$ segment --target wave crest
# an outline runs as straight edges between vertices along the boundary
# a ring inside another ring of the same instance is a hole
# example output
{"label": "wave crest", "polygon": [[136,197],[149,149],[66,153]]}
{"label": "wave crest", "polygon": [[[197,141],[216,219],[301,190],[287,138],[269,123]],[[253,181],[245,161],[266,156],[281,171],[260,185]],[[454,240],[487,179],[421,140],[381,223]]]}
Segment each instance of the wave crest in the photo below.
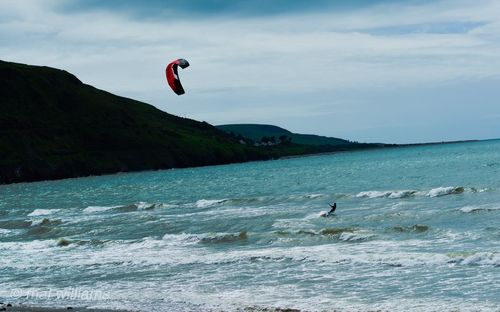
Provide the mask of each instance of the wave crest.
{"label": "wave crest", "polygon": [[60,210],[61,209],[35,209],[35,210],[28,214],[27,216],[38,216],[49,215],[54,213]]}
{"label": "wave crest", "polygon": [[197,201],[196,202],[195,204],[197,208],[206,208],[211,207],[216,205],[221,204],[228,201],[228,199],[201,199]]}
{"label": "wave crest", "polygon": [[418,191],[412,190],[396,190],[392,191],[369,191],[361,192],[356,195],[356,197],[361,198],[390,198],[394,199],[401,198],[406,198],[414,196],[417,192]]}
{"label": "wave crest", "polygon": [[114,206],[89,206],[84,209],[83,208],[83,212],[88,213],[93,213],[102,212],[110,210],[121,207],[123,206],[117,205]]}
{"label": "wave crest", "polygon": [[459,210],[464,213],[472,213],[487,212],[496,211],[500,210],[500,207],[496,206],[466,206],[459,209]]}
{"label": "wave crest", "polygon": [[452,186],[448,187],[440,187],[432,189],[426,194],[426,196],[431,197],[436,197],[454,194],[460,194],[464,193],[466,189],[464,187],[460,186],[456,187]]}
{"label": "wave crest", "polygon": [[137,203],[125,205],[100,206],[89,206],[83,209],[83,212],[88,213],[97,213],[109,211],[111,210],[121,212],[130,212],[140,210],[151,210],[157,208],[166,208],[175,207],[175,205],[168,204],[164,203],[155,203],[141,202],[137,202]]}
{"label": "wave crest", "polygon": [[203,243],[208,244],[229,243],[230,243],[247,240],[248,239],[248,235],[246,231],[243,231],[239,233],[221,233],[214,235],[209,235],[205,237],[201,238],[200,242]]}
{"label": "wave crest", "polygon": [[483,188],[478,189],[473,187],[453,186],[449,186],[445,187],[439,187],[431,189],[427,191],[407,190],[400,190],[378,191],[377,190],[360,192],[354,197],[361,198],[388,198],[395,199],[408,198],[416,196],[437,197],[449,195],[461,194],[466,193],[481,193],[486,191],[489,189]]}
{"label": "wave crest", "polygon": [[448,263],[464,265],[475,266],[489,266],[500,267],[500,253],[496,252],[480,252],[476,253],[463,253],[447,254],[448,257],[453,258]]}
{"label": "wave crest", "polygon": [[163,237],[163,241],[167,242],[170,245],[180,246],[184,246],[196,244],[200,243],[205,244],[233,243],[247,240],[249,236],[246,231],[242,231],[235,233],[216,233],[194,234],[183,233],[181,234],[165,234]]}

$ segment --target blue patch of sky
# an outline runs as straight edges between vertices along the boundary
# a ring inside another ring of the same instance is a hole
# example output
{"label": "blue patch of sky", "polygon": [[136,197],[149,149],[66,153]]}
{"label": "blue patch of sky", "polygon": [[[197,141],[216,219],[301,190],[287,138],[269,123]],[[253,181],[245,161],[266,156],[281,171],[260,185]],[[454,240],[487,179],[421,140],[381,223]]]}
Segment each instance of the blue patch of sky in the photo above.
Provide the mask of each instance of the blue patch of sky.
{"label": "blue patch of sky", "polygon": [[484,26],[487,23],[481,22],[438,22],[434,23],[429,23],[405,25],[399,25],[396,27],[390,27],[392,26],[364,29],[357,29],[354,31],[357,31],[374,35],[397,35],[420,34],[459,34],[466,33],[477,28]]}
{"label": "blue patch of sky", "polygon": [[[84,11],[103,10],[129,14],[137,18],[144,18],[148,19],[161,18],[168,16],[174,18],[198,17],[202,16],[207,17],[225,16],[223,15],[242,17],[265,16],[293,13],[316,12],[322,12],[326,10],[347,10],[360,8],[389,3],[400,3],[396,0],[317,0],[313,1],[293,0],[188,0],[184,1],[178,0],[154,0],[146,1],[124,0],[118,1],[104,0],[75,0],[73,1],[65,2],[58,8],[64,12],[71,13]],[[429,1],[417,0],[409,0],[404,3],[422,3]]]}

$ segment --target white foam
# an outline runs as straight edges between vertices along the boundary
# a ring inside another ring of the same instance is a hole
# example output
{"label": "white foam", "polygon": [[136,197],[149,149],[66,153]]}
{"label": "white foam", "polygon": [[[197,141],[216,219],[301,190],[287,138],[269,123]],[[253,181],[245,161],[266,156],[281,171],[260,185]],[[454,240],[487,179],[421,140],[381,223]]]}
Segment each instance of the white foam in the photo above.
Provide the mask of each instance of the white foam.
{"label": "white foam", "polygon": [[356,197],[361,198],[378,198],[387,197],[393,192],[387,191],[365,191],[357,194]]}
{"label": "white foam", "polygon": [[204,199],[200,199],[195,204],[197,208],[206,208],[210,207],[223,203],[227,201],[227,199],[210,199],[212,200]]}
{"label": "white foam", "polygon": [[440,187],[432,189],[428,192],[427,192],[426,196],[431,197],[437,197],[447,195],[460,193],[464,191],[464,188],[458,187],[448,186],[450,187]]}
{"label": "white foam", "polygon": [[461,262],[461,264],[466,265],[492,266],[500,266],[500,253],[494,252],[480,252],[482,253],[477,253],[464,258]]}
{"label": "white foam", "polygon": [[84,209],[83,208],[83,212],[88,213],[93,213],[106,211],[117,208],[122,207],[122,206],[117,205],[119,206],[89,206]]}
{"label": "white foam", "polygon": [[[6,251],[13,254],[18,253],[23,253],[23,255],[29,255],[34,251],[44,250],[48,250],[52,247],[57,245],[53,240],[32,240],[34,241],[20,242],[0,242],[0,253]],[[27,261],[19,261],[20,258],[12,257],[5,257],[5,254],[2,260],[6,262],[9,260],[13,263],[29,265],[34,264],[30,260],[29,256],[25,260]]]}
{"label": "white foam", "polygon": [[[403,251],[403,245],[381,240],[361,242],[354,244],[325,244],[313,246],[279,247],[269,247],[258,249],[240,249],[236,248],[225,251],[194,247],[204,237],[208,238],[229,236],[236,237],[240,233],[185,234],[166,234],[163,239],[145,238],[141,240],[115,241],[108,242],[100,248],[76,247],[70,252],[61,253],[56,240],[35,241],[27,242],[0,242],[0,254],[9,255],[2,259],[2,264],[5,268],[10,267],[22,268],[57,267],[76,267],[88,265],[100,265],[141,267],[149,265],[157,265],[216,264],[255,261],[309,261],[323,265],[329,265],[337,263],[351,265],[412,267],[417,266],[448,266],[452,265],[495,266],[500,266],[500,253],[496,252],[472,253],[456,256],[440,253]],[[345,241],[357,238],[349,237],[349,233],[343,233]],[[45,260],[32,262],[33,257]],[[417,243],[413,242],[406,247],[414,247]]]}
{"label": "white foam", "polygon": [[136,205],[138,210],[145,210],[150,209],[156,207],[154,206],[156,205],[145,202],[138,202]]}
{"label": "white foam", "polygon": [[486,205],[481,205],[477,206],[465,206],[459,209],[462,212],[467,213],[471,213],[483,211],[489,211],[500,210],[500,207],[496,206]]}
{"label": "white foam", "polygon": [[366,240],[375,236],[375,235],[366,231],[358,231],[354,232],[342,232],[339,238],[340,240],[345,241],[352,241],[350,242],[361,241]]}
{"label": "white foam", "polygon": [[179,207],[178,205],[172,204],[162,203],[158,203],[160,204],[154,204],[154,208],[158,208],[163,209]]}
{"label": "white foam", "polygon": [[483,209],[478,206],[466,206],[459,209],[459,210],[465,213],[469,213],[481,210]]}
{"label": "white foam", "polygon": [[35,210],[31,212],[28,216],[39,216],[50,215],[60,210],[61,209],[35,209]]}
{"label": "white foam", "polygon": [[411,190],[394,190],[390,191],[367,191],[361,192],[356,195],[356,197],[361,198],[384,198],[384,197],[393,199],[404,198],[412,196],[417,193],[417,191]]}
{"label": "white foam", "polygon": [[0,228],[0,236],[7,236],[13,232],[12,230]]}
{"label": "white foam", "polygon": [[235,241],[239,238],[242,239],[246,238],[246,232],[233,233],[221,232],[216,233],[192,234],[185,233],[179,234],[165,234],[162,239],[164,243],[170,246],[188,246],[199,243],[204,241],[209,242],[215,242],[219,241],[222,242],[226,241],[229,242],[233,240]]}
{"label": "white foam", "polygon": [[42,221],[43,223],[45,219],[38,219],[40,220],[35,220],[31,222],[31,226],[37,226],[42,224]]}
{"label": "white foam", "polygon": [[457,187],[453,186],[443,187],[434,188],[428,191],[404,190],[380,191],[366,191],[360,192],[355,196],[358,198],[389,198],[393,199],[406,198],[414,196],[420,196],[435,197],[453,194],[459,194],[467,191],[478,192],[483,192],[487,190],[485,189],[476,190],[472,188]]}
{"label": "white foam", "polygon": [[389,198],[397,199],[398,198],[406,198],[411,196],[415,194],[417,192],[413,190],[403,190],[399,191],[395,191],[390,193]]}
{"label": "white foam", "polygon": [[191,234],[183,233],[181,234],[165,234],[162,239],[164,240],[167,245],[176,246],[185,246],[192,245],[197,243],[201,240],[201,236],[195,234]]}

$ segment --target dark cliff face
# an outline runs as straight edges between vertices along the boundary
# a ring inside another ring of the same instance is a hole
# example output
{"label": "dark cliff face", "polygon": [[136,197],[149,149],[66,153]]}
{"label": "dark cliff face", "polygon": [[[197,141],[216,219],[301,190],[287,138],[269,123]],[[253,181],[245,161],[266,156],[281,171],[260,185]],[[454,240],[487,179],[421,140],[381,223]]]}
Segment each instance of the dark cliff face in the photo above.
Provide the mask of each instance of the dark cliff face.
{"label": "dark cliff face", "polygon": [[263,151],[240,144],[233,138],[209,124],[175,116],[159,110],[150,105],[114,95],[84,84],[68,72],[51,68],[25,65],[0,61],[0,183],[53,179],[127,171],[209,165],[269,158]]}

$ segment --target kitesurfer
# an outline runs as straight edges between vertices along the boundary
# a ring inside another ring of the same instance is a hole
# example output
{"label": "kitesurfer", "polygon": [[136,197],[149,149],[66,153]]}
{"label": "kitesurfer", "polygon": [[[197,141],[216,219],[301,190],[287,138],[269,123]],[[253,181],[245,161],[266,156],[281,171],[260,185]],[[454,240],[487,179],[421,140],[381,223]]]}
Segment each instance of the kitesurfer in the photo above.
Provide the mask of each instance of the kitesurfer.
{"label": "kitesurfer", "polygon": [[336,209],[336,205],[337,206],[335,202],[333,205],[331,204],[328,205],[332,208],[331,209],[327,214],[327,216],[328,216],[333,213]]}

